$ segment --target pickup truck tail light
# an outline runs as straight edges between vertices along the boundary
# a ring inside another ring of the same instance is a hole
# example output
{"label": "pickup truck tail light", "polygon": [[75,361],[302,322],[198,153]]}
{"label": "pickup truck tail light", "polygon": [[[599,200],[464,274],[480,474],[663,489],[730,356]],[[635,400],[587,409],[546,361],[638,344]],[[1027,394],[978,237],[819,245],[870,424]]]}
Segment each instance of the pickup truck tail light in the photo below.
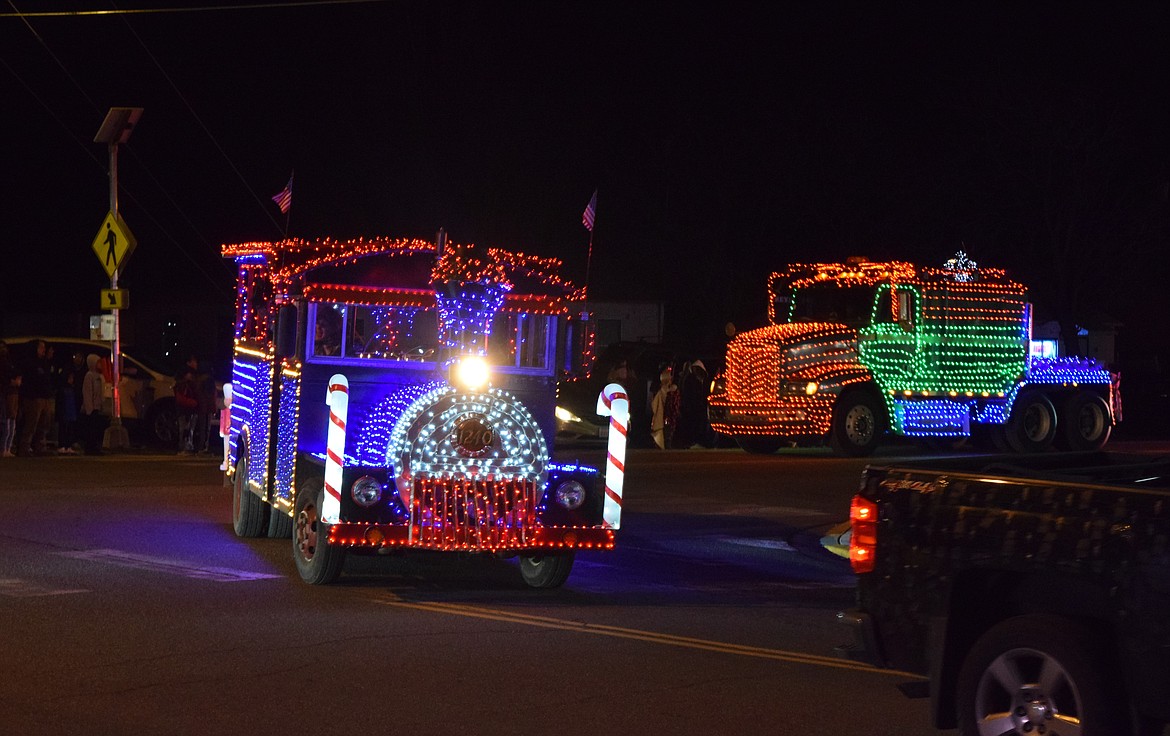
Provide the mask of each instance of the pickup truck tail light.
{"label": "pickup truck tail light", "polygon": [[857,494],[852,500],[850,511],[851,530],[849,556],[853,571],[858,574],[872,572],[875,565],[875,556],[877,541],[877,504]]}

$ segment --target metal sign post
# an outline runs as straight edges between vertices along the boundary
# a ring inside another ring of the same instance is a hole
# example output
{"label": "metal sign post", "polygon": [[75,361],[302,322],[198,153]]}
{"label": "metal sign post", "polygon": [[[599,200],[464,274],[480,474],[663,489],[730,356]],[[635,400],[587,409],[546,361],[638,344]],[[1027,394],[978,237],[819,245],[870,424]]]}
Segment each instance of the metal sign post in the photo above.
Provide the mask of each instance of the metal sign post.
{"label": "metal sign post", "polygon": [[[107,144],[109,155],[109,194],[110,214],[116,224],[122,222],[118,212],[118,190],[117,157],[118,144],[127,142],[142,112],[142,108],[111,108],[93,141]],[[125,448],[129,446],[128,432],[122,424],[120,387],[121,367],[120,308],[111,309],[114,317],[114,337],[111,358],[113,373],[113,416],[104,436],[103,445],[108,448]],[[111,290],[117,290],[119,271],[123,266],[115,255],[112,269],[107,266],[110,276]],[[117,253],[117,234],[112,226],[107,224],[107,236],[112,238],[109,242],[109,253]]]}

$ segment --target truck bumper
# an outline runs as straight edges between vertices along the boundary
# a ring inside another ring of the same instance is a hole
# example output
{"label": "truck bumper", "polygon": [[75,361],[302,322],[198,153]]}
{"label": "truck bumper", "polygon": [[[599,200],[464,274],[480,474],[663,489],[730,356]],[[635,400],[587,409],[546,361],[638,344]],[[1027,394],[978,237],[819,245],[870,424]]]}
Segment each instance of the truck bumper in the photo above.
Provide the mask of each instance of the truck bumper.
{"label": "truck bumper", "polygon": [[486,538],[474,539],[475,535],[451,528],[444,534],[425,533],[418,525],[374,524],[343,522],[329,526],[329,542],[343,547],[376,550],[384,548],[405,548],[477,552],[544,550],[612,550],[615,543],[615,530],[596,527],[575,527],[539,526],[528,531],[523,537],[517,536],[492,540]]}
{"label": "truck bumper", "polygon": [[871,665],[875,667],[883,668],[887,666],[880,652],[875,628],[871,617],[867,613],[857,610],[848,610],[837,613],[837,622],[851,629],[853,638],[852,642],[836,647],[835,650],[839,656],[854,661]]}
{"label": "truck bumper", "polygon": [[718,432],[731,435],[751,434],[756,435],[772,435],[788,437],[819,437],[827,433],[830,427],[835,396],[813,396],[788,397],[772,402],[745,402],[713,397],[709,402],[709,418],[712,428]]}

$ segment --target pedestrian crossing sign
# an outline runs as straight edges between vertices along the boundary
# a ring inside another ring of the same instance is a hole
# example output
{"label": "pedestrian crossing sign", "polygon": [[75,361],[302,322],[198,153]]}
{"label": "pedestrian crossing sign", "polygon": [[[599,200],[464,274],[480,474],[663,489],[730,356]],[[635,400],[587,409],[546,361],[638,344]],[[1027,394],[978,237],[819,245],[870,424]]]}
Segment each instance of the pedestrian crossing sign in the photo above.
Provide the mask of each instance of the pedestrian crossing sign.
{"label": "pedestrian crossing sign", "polygon": [[112,278],[116,272],[124,270],[125,264],[136,245],[136,240],[121,217],[110,211],[107,215],[92,243],[92,247],[108,276]]}

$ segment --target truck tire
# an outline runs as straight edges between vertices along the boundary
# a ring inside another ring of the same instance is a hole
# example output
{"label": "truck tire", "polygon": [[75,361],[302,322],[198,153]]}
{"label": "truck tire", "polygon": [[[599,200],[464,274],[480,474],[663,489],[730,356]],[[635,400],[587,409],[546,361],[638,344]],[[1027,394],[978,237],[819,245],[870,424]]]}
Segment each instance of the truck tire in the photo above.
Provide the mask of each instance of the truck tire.
{"label": "truck tire", "polygon": [[533,588],[543,589],[556,588],[564,584],[569,576],[574,562],[574,555],[571,551],[567,553],[548,554],[533,556],[521,556],[519,565],[522,578],[527,585]]}
{"label": "truck tire", "polygon": [[1057,435],[1058,421],[1056,412],[1051,402],[1044,394],[1038,391],[1030,391],[1020,395],[1013,408],[1011,417],[1005,428],[1008,441],[1013,450],[1020,453],[1038,453],[1050,449]]}
{"label": "truck tire", "polygon": [[269,522],[267,528],[267,537],[275,539],[287,539],[291,537],[293,526],[293,519],[286,511],[270,506],[269,517]]}
{"label": "truck tire", "polygon": [[748,436],[735,436],[735,442],[741,449],[750,454],[771,454],[777,451],[785,443],[781,438],[772,436],[754,435]]}
{"label": "truck tire", "polygon": [[1101,449],[1109,440],[1112,428],[1109,405],[1099,395],[1086,391],[1078,391],[1071,396],[1061,408],[1059,426],[1058,444],[1063,448],[1075,451],[1095,451]]}
{"label": "truck tire", "polygon": [[974,424],[971,428],[971,434],[972,442],[976,449],[982,452],[989,452],[1006,453],[1010,452],[1011,448],[1007,441],[1004,424]]}
{"label": "truck tire", "polygon": [[296,518],[292,536],[293,555],[298,572],[305,582],[314,585],[324,585],[336,581],[340,574],[345,555],[345,549],[328,543],[328,526],[319,519],[324,496],[324,479],[318,477],[306,481],[301,487],[296,498]]}
{"label": "truck tire", "polygon": [[1113,686],[1120,678],[1110,676],[1109,664],[1097,644],[1101,640],[1085,627],[1068,619],[1049,615],[1023,615],[1006,620],[989,630],[973,646],[963,662],[957,682],[957,713],[960,732],[963,736],[978,736],[991,733],[1065,733],[1061,723],[1069,727],[1068,732],[1088,734],[1113,734],[1130,733],[1129,719],[1122,698]]}
{"label": "truck tire", "polygon": [[883,430],[882,421],[883,413],[877,399],[865,391],[852,391],[841,394],[834,407],[829,435],[830,445],[835,453],[856,457],[867,456],[873,453],[877,446]]}
{"label": "truck tire", "polygon": [[247,448],[242,445],[233,480],[233,527],[238,537],[253,538],[263,535],[267,528],[269,506],[249,489],[248,482],[248,469],[249,465]]}

